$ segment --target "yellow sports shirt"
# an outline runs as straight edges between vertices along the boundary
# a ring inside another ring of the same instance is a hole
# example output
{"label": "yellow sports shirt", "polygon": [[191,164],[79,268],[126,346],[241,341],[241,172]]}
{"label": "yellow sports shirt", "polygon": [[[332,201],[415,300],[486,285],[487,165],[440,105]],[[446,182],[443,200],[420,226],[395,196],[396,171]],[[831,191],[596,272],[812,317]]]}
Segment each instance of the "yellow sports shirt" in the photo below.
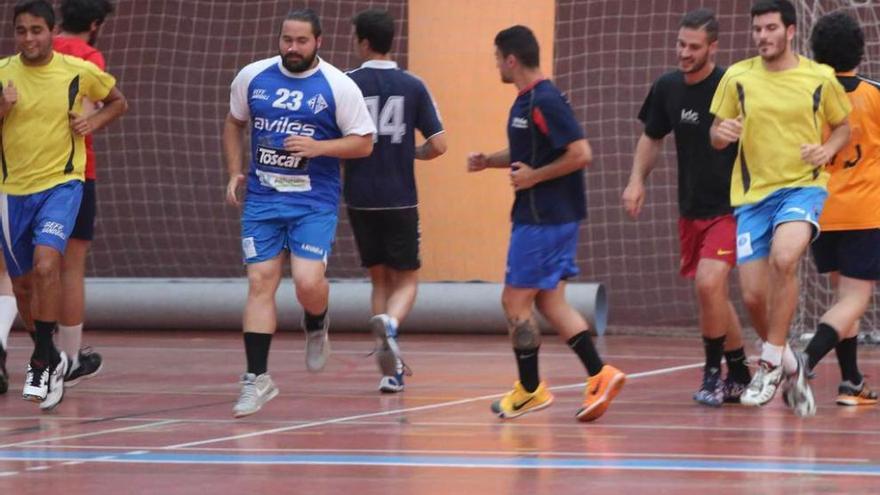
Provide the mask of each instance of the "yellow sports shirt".
{"label": "yellow sports shirt", "polygon": [[801,160],[800,149],[802,144],[821,144],[828,125],[837,125],[845,119],[852,109],[842,85],[837,81],[833,69],[800,56],[798,67],[783,71],[771,72],[765,69],[759,56],[735,64],[728,69],[717,88],[709,111],[720,119],[744,118],[737,160],[733,169],[731,185],[731,204],[735,206],[757,203],[770,194],[782,188],[815,186],[826,187],[828,175],[823,166],[817,167]]}
{"label": "yellow sports shirt", "polygon": [[18,55],[0,60],[0,83],[4,88],[12,81],[18,93],[18,101],[2,120],[2,140],[0,150],[0,192],[15,195],[33,194],[72,180],[84,180],[86,154],[84,137],[76,135],[70,127],[68,112],[72,111],[81,114],[83,96],[95,102],[105,99],[115,85],[115,79],[89,62],[55,52],[51,61],[43,66],[25,66]]}

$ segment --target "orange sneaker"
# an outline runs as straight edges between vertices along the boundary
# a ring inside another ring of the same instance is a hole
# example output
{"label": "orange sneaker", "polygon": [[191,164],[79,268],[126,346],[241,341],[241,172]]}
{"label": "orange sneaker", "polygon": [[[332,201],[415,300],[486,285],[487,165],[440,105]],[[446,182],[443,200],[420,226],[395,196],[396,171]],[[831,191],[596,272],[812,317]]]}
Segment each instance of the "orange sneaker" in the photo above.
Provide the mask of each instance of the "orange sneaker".
{"label": "orange sneaker", "polygon": [[603,415],[614,398],[622,388],[626,380],[626,376],[624,373],[610,365],[604,365],[598,374],[589,378],[587,381],[584,401],[581,408],[577,411],[576,416],[579,421],[586,422],[594,421]]}

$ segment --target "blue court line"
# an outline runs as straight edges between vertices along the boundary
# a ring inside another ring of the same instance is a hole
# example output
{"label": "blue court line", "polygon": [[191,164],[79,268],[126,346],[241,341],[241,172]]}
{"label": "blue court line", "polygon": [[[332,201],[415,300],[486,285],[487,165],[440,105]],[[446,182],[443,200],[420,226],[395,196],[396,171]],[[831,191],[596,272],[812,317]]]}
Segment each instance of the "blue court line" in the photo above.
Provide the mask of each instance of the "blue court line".
{"label": "blue court line", "polygon": [[0,461],[11,461],[30,462],[73,461],[113,463],[261,465],[347,465],[362,466],[464,468],[531,469],[668,471],[738,472],[749,473],[806,474],[848,476],[880,476],[880,464],[852,464],[830,463],[728,461],[721,460],[643,459],[634,458],[620,459],[565,459],[532,457],[422,456],[358,455],[310,455],[306,454],[254,455],[136,451],[121,454],[117,451],[0,450]]}

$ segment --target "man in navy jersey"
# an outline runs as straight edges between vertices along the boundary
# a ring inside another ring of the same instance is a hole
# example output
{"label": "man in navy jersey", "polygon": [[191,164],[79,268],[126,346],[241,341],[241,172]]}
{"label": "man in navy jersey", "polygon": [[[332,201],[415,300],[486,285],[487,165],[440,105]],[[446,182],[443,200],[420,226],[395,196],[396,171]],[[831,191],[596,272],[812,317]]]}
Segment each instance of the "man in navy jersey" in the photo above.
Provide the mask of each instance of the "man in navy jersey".
{"label": "man in navy jersey", "polygon": [[582,407],[575,414],[580,421],[593,421],[603,414],[624,384],[626,377],[620,370],[603,363],[592,342],[585,319],[566,302],[565,295],[566,280],[578,273],[575,258],[580,222],[587,216],[583,169],[591,162],[592,152],[582,129],[565,97],[540,71],[538,42],[529,27],[517,25],[499,32],[495,39],[496,61],[503,83],[514,83],[519,93],[511,109],[508,121],[508,148],[491,154],[471,153],[468,158],[468,172],[475,172],[490,168],[509,168],[510,180],[516,194],[512,212],[512,228],[502,302],[520,375],[514,389],[492,404],[492,411],[502,418],[511,418],[549,406],[554,398],[544,382],[539,381],[538,358],[541,336],[533,314],[534,306],[556,329],[583,363],[589,375]]}
{"label": "man in navy jersey", "polygon": [[[385,10],[369,9],[354,17],[356,54],[364,61],[361,67],[348,73],[360,88],[378,132],[374,136],[374,148],[370,157],[348,161],[344,168],[344,191],[349,217],[363,266],[369,270],[372,286],[371,306],[373,315],[369,324],[377,346],[375,353],[382,376],[378,389],[388,394],[403,391],[404,366],[396,338],[399,327],[415,302],[420,264],[418,203],[414,171],[414,159],[431,160],[447,151],[444,130],[430,93],[420,79],[400,69],[389,56],[394,36],[394,20]],[[415,129],[419,130],[426,141],[419,146],[415,145]]]}
{"label": "man in navy jersey", "polygon": [[[644,124],[644,131],[637,144],[629,183],[623,193],[624,207],[633,219],[637,218],[643,206],[645,195],[644,183],[657,161],[665,135],[674,132],[677,152],[680,253],[680,275],[694,280],[699,307],[699,319],[706,359],[702,384],[693,397],[698,403],[719,408],[724,402],[737,402],[751,379],[745,360],[739,320],[729,298],[728,277],[736,262],[736,223],[733,217],[729,194],[732,167],[738,153],[735,143],[720,151],[711,148],[709,130],[713,120],[709,107],[716,88],[725,70],[715,65],[714,58],[718,45],[718,23],[713,12],[707,8],[686,13],[680,25],[677,44],[679,68],[663,75],[653,84],[638,116]],[[727,379],[721,380],[722,354],[729,365]],[[763,338],[765,329],[756,328]]]}
{"label": "man in navy jersey", "polygon": [[[320,371],[325,366],[329,351],[327,311],[330,287],[325,276],[326,263],[335,234],[340,187],[339,159],[363,158],[371,152],[375,129],[359,89],[346,75],[316,55],[322,41],[320,21],[312,9],[290,11],[282,24],[279,37],[279,56],[254,62],[240,71],[231,85],[230,111],[224,126],[223,141],[229,175],[227,202],[240,205],[238,189],[247,181],[247,192],[242,215],[242,248],[250,287],[242,321],[248,370],[242,377],[241,395],[233,411],[236,418],[255,413],[278,392],[267,371],[269,349],[276,326],[275,294],[281,279],[284,253],[289,251],[296,296],[304,311],[303,328],[306,334],[306,364],[309,371]],[[249,122],[251,129],[251,160],[247,180],[242,173],[243,133]]]}

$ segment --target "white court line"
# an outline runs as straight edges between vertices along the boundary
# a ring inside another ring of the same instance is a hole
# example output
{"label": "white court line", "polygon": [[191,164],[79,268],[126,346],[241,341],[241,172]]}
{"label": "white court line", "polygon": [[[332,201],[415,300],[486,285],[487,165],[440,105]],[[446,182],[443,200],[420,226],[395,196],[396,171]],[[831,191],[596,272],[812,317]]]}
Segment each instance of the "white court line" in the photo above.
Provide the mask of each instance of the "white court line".
{"label": "white court line", "polygon": [[[493,394],[409,408],[404,408],[344,417],[312,422],[293,426],[283,427],[243,434],[216,438],[206,440],[177,444],[161,447],[161,449],[179,449],[232,440],[236,440],[277,433],[333,424],[370,418],[422,411],[459,405],[486,400],[503,396],[505,394]],[[704,362],[696,363],[631,374],[627,378],[634,379],[670,373],[704,366]],[[585,382],[580,382],[575,384],[552,387],[549,390],[562,390],[583,387]]]}
{"label": "white court line", "polygon": [[14,476],[15,475],[20,474],[19,472],[15,471],[11,471],[7,472],[0,472],[0,477]]}
{"label": "white court line", "polygon": [[15,447],[65,440],[83,438],[121,432],[130,431],[169,424],[178,422],[174,420],[164,420],[151,423],[111,429],[94,432],[80,434],[46,438],[28,441],[0,445],[0,449],[4,448]]}

